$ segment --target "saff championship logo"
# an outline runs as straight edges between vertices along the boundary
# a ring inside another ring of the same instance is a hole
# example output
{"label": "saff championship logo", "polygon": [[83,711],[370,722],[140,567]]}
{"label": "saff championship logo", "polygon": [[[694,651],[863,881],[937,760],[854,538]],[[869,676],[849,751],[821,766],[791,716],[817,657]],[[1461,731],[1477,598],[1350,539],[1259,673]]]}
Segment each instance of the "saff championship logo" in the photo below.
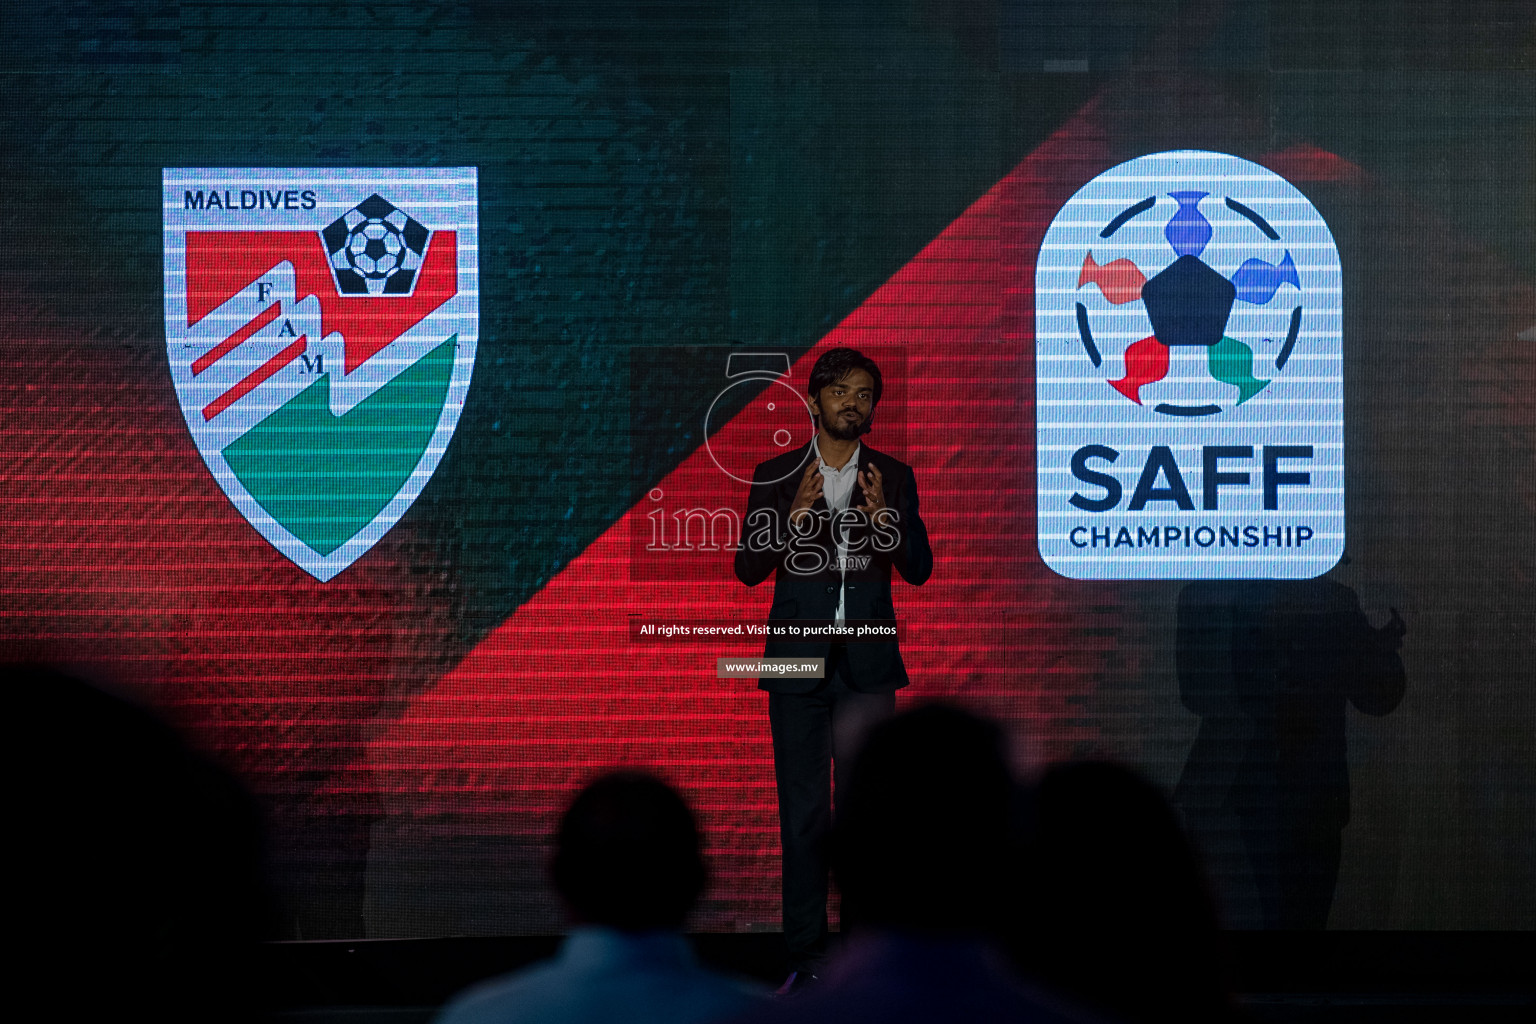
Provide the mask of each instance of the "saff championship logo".
{"label": "saff championship logo", "polygon": [[242,515],[280,552],[321,581],[329,580],[368,551],[406,513],[436,469],[455,430],[472,375],[478,332],[477,195],[475,168],[423,169],[166,169],[163,173],[165,300],[169,365],[181,407],[195,442],[214,478]]}
{"label": "saff championship logo", "polygon": [[1062,575],[1086,579],[1307,578],[1328,570],[1342,553],[1344,536],[1341,326],[1341,276],[1336,246],[1320,214],[1295,187],[1258,164],[1220,153],[1181,151],[1139,157],[1095,177],[1061,208],[1044,237],[1036,269],[1038,541],[1043,560]]}

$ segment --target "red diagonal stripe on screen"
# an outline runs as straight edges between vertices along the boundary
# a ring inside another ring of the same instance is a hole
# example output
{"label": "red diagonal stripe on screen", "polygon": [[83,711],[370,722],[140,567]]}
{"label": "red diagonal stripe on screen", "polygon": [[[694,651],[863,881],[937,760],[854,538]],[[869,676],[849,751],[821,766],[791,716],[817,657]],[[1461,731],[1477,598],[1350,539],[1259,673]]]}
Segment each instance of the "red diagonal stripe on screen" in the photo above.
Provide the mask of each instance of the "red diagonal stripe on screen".
{"label": "red diagonal stripe on screen", "polygon": [[[1009,721],[1039,756],[1064,754],[1093,736],[1077,703],[1092,690],[1108,659],[1133,657],[1134,644],[1116,644],[1115,586],[1095,586],[1092,601],[1041,565],[1034,538],[1032,278],[1038,241],[1061,202],[1110,162],[1091,108],[1080,114],[947,228],[794,366],[790,379],[802,389],[815,359],[829,346],[856,346],[886,368],[887,387],[869,443],[913,464],[936,557],[934,579],[919,589],[896,581],[895,604],[908,629],[902,650],[914,683],[902,699],[954,696]],[[733,915],[771,922],[778,912],[777,828],[765,699],[752,681],[716,679],[716,657],[761,654],[761,641],[668,647],[631,644],[629,618],[765,620],[773,583],[749,589],[734,579],[728,552],[700,560],[696,578],[634,582],[630,530],[649,533],[653,508],[746,507],[746,487],[724,475],[702,447],[657,485],[661,504],[645,497],[431,689],[411,699],[400,718],[371,742],[366,756],[338,780],[343,787],[382,787],[384,804],[395,812],[472,820],[464,826],[541,837],[574,787],[602,768],[623,764],[651,766],[685,787],[718,845],[715,867]],[[739,416],[710,439],[713,447],[753,442],[734,434],[749,418]]]}

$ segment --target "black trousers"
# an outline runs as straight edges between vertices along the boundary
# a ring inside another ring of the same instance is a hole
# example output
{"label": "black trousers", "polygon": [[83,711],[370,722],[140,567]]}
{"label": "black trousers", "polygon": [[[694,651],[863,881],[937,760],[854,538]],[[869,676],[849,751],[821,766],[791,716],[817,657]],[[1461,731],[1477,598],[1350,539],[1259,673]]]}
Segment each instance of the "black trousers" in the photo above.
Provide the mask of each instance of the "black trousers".
{"label": "black trousers", "polygon": [[839,642],[828,654],[825,678],[814,692],[798,694],[769,693],[769,704],[781,833],[783,926],[791,970],[814,970],[825,956],[828,932],[827,908],[834,771],[837,788],[841,790],[854,754],[870,726],[894,713],[895,693],[860,693],[849,688],[846,649]]}

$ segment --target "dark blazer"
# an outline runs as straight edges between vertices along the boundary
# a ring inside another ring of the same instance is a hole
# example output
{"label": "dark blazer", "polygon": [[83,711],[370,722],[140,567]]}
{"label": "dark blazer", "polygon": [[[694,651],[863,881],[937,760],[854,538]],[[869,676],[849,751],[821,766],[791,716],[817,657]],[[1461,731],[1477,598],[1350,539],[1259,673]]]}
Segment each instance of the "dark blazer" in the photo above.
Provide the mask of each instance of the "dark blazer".
{"label": "dark blazer", "polygon": [[[753,587],[777,571],[769,620],[833,621],[844,576],[832,563],[837,554],[833,519],[823,495],[813,504],[814,528],[803,535],[789,529],[788,516],[808,458],[808,445],[760,464],[755,470],[743,530],[743,544],[735,556],[734,571],[742,582]],[[911,467],[866,445],[859,451],[860,470],[867,472],[871,462],[881,471],[887,507],[898,514],[895,524],[875,524],[858,507],[864,500],[856,483],[840,525],[848,527],[850,557],[869,556],[867,564],[850,568],[846,574],[845,618],[895,620],[890,578],[892,566],[909,584],[920,585],[931,575],[933,563],[927,532],[919,516],[915,478]],[[863,692],[891,692],[909,683],[896,640],[847,643],[851,688]],[[763,657],[826,658],[832,644],[830,637],[804,641],[768,638]],[[774,693],[803,693],[815,689],[820,680],[770,677],[761,678],[759,687]]]}

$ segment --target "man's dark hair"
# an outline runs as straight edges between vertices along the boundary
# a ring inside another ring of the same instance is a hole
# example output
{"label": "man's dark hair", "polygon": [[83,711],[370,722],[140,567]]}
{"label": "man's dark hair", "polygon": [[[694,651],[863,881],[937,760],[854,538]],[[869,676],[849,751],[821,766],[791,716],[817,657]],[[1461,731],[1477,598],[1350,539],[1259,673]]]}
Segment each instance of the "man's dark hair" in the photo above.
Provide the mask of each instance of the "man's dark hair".
{"label": "man's dark hair", "polygon": [[872,407],[878,405],[883,389],[882,375],[875,362],[853,348],[839,347],[828,350],[819,357],[812,369],[807,387],[809,396],[817,397],[822,389],[844,380],[855,370],[865,370],[873,380],[873,396]]}
{"label": "man's dark hair", "polygon": [[934,704],[897,715],[872,729],[853,765],[846,793],[839,792],[835,861],[844,896],[844,917],[854,923],[906,929],[983,932],[994,926],[1001,880],[1008,855],[1013,789],[1003,733],[997,725],[961,709]]}
{"label": "man's dark hair", "polygon": [[557,891],[582,922],[635,931],[680,927],[704,886],[705,870],[700,854],[700,838],[692,813],[680,795],[661,780],[644,773],[629,771],[608,774],[591,783],[576,797],[561,820],[550,871]]}

